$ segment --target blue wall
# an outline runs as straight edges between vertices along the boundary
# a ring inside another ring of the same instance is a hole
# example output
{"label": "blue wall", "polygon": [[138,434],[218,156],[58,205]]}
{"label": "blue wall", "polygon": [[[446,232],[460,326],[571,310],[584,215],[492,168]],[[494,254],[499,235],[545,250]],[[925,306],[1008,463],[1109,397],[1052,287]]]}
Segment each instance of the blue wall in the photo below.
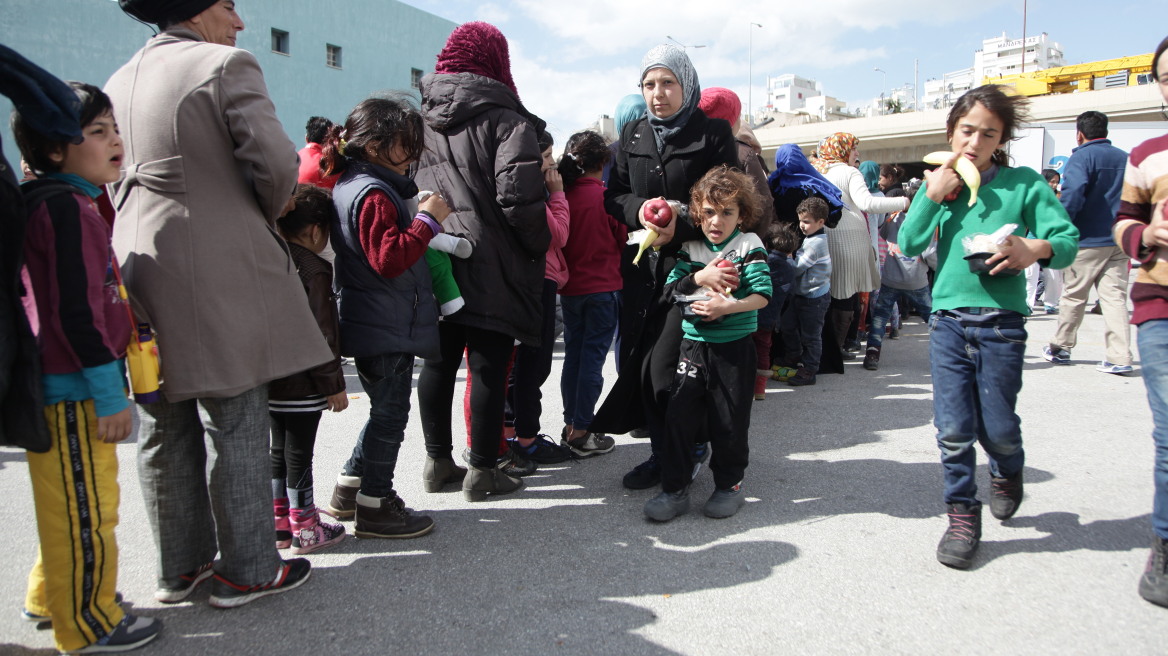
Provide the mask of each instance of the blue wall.
{"label": "blue wall", "polygon": [[[304,126],[309,116],[320,115],[341,123],[354,106],[368,96],[392,90],[411,91],[411,68],[432,73],[436,56],[457,24],[394,0],[237,0],[237,10],[245,25],[236,45],[257,55],[278,115],[296,147],[303,145]],[[0,0],[0,41],[62,79],[77,79],[100,86],[153,35],[153,30],[124,15],[114,0]],[[0,95],[0,114],[3,118],[4,156],[15,166],[20,159],[8,126],[11,104]],[[289,32],[290,55],[271,52],[271,29]],[[326,43],[342,47],[342,69],[326,66]]]}

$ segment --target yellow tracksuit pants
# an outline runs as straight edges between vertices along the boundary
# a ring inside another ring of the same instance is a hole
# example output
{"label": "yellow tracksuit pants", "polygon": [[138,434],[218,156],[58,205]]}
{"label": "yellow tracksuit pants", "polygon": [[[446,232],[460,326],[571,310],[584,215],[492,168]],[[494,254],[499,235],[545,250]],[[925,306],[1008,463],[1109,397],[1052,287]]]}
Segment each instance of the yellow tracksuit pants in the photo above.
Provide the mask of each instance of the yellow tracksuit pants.
{"label": "yellow tracksuit pants", "polygon": [[46,418],[53,438],[52,448],[46,453],[28,453],[40,544],[38,559],[30,574],[25,608],[33,614],[51,616],[56,646],[62,651],[75,650],[96,642],[114,630],[125,614],[115,601],[118,558],[115,530],[118,520],[119,493],[116,445],[104,443],[97,438],[97,420],[92,399],[81,402],[65,401],[45,407]]}

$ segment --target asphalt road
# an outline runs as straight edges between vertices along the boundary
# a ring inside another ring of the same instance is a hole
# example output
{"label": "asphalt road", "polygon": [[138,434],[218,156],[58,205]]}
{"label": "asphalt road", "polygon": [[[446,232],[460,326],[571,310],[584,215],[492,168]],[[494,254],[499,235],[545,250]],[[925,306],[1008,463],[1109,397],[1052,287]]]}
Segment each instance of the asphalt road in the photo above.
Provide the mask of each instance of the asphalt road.
{"label": "asphalt road", "polygon": [[[410,506],[433,515],[437,526],[429,536],[407,541],[353,539],[313,556],[313,576],[302,588],[226,612],[208,607],[206,586],[187,603],[167,607],[154,602],[154,549],[137,484],[134,444],[121,447],[120,587],[135,612],[164,619],[164,635],[140,653],[187,655],[212,654],[678,654],[1033,653],[1166,653],[1168,611],[1145,603],[1135,591],[1152,536],[1149,521],[1152,496],[1151,421],[1141,377],[1104,375],[1093,368],[1103,353],[1101,316],[1087,315],[1072,366],[1056,368],[1041,359],[1041,347],[1054,332],[1055,316],[1038,315],[1031,320],[1024,389],[1019,403],[1027,449],[1026,498],[1016,518],[1001,523],[986,515],[982,546],[971,571],[954,571],[936,562],[933,549],[945,528],[940,466],[934,438],[926,328],[914,318],[899,341],[887,341],[881,370],[868,373],[852,362],[844,375],[824,375],[814,387],[796,389],[775,382],[753,410],[747,506],[732,519],[710,520],[697,510],[664,526],[643,519],[641,506],[655,491],[625,491],[619,478],[648,455],[648,442],[620,436],[612,454],[544,469],[527,479],[527,489],[499,500],[471,505],[456,491],[427,495],[419,484],[424,452],[415,409],[397,471],[397,489]],[[12,545],[0,567],[0,654],[52,654],[52,635],[19,620],[26,576],[36,554],[36,530],[23,452],[0,448],[0,483]],[[323,421],[316,458],[316,497],[326,500],[369,407],[353,374],[351,407]],[[545,386],[544,432],[556,435],[561,427],[558,382],[555,372]],[[706,470],[692,491],[698,508],[713,488]],[[978,482],[985,496],[989,481],[983,465]]]}

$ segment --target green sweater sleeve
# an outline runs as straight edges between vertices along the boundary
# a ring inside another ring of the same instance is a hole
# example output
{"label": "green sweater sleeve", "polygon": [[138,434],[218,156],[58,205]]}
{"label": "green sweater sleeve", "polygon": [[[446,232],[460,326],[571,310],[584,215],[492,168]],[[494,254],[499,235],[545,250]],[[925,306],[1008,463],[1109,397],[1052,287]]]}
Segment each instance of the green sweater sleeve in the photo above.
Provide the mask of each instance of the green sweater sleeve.
{"label": "green sweater sleeve", "polygon": [[910,257],[917,256],[924,252],[932,240],[941,218],[946,211],[943,205],[934,202],[925,195],[927,186],[923,185],[913,199],[911,206],[899,230],[897,243],[904,254]]}
{"label": "green sweater sleeve", "polygon": [[1039,260],[1043,266],[1054,269],[1062,269],[1073,263],[1079,250],[1079,230],[1074,225],[1064,207],[1050,188],[1041,184],[1044,180],[1041,175],[1029,168],[1016,169],[1023,181],[1020,185],[1026,192],[1022,208],[1022,217],[1029,232],[1051,244],[1052,256],[1049,260]]}

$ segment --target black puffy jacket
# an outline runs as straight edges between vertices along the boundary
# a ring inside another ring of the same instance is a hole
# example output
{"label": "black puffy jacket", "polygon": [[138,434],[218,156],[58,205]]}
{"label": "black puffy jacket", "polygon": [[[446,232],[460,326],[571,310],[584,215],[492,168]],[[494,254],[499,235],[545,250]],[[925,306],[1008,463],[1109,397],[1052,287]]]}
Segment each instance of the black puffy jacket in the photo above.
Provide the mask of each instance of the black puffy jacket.
{"label": "black puffy jacket", "polygon": [[544,129],[544,122],[528,112],[511,90],[493,79],[469,73],[431,74],[421,80],[426,148],[418,163],[414,178],[420,190],[439,192],[453,211],[443,225],[444,231],[468,239],[475,249],[468,259],[452,258],[453,273],[466,305],[443,320],[504,333],[528,345],[539,346],[542,309],[541,297],[546,254],[551,238],[545,210],[545,191],[537,133]]}

